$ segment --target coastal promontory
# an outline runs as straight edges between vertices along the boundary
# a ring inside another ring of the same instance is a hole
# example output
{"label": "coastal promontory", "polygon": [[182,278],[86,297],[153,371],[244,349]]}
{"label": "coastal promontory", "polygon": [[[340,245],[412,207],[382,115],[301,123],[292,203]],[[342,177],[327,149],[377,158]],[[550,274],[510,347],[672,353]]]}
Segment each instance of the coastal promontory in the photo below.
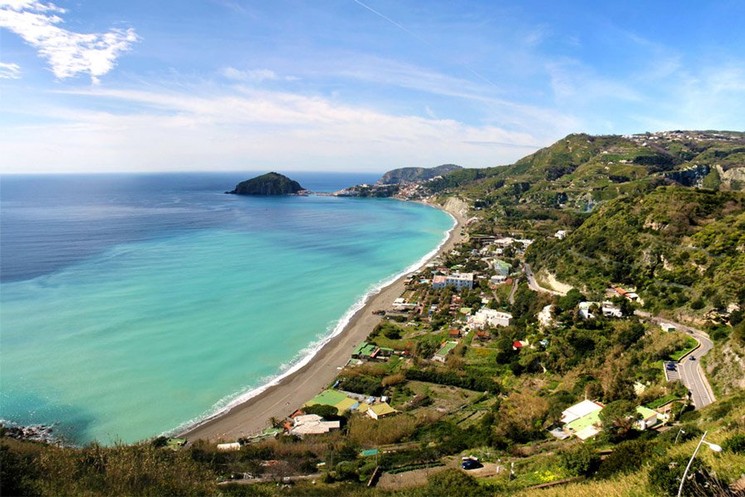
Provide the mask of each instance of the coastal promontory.
{"label": "coastal promontory", "polygon": [[296,194],[305,190],[299,183],[281,174],[275,172],[271,172],[266,174],[241,182],[236,185],[235,189],[225,193],[243,195],[260,195],[264,196]]}

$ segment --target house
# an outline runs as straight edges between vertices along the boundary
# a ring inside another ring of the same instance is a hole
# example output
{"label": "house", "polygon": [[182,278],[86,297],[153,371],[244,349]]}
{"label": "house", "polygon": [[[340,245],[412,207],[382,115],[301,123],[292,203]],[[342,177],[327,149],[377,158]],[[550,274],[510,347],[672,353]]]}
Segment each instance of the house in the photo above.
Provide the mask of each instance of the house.
{"label": "house", "polygon": [[492,334],[487,331],[483,330],[479,330],[476,334],[476,339],[480,341],[486,341],[490,340],[492,336],[490,335]]}
{"label": "house", "polygon": [[220,451],[239,451],[241,447],[241,444],[237,442],[233,442],[231,443],[223,443],[217,444],[217,450]]}
{"label": "house", "polygon": [[404,298],[398,297],[400,298],[395,299],[392,305],[392,309],[396,311],[408,311],[416,308],[418,304],[416,303],[407,303]]}
{"label": "house", "polygon": [[368,408],[367,413],[371,418],[377,420],[383,417],[388,416],[394,414],[398,412],[387,403],[386,402],[383,402],[373,405]]}
{"label": "house", "polygon": [[558,230],[554,235],[554,237],[560,240],[562,240],[566,238],[567,234],[566,230]]}
{"label": "house", "polygon": [[599,304],[596,302],[585,301],[578,304],[579,314],[580,317],[585,320],[589,319],[593,319],[595,317],[591,310],[592,306],[597,308]]}
{"label": "house", "polygon": [[498,275],[491,276],[490,279],[490,283],[494,285],[498,285],[506,282],[508,278],[506,275],[496,274]]}
{"label": "house", "polygon": [[593,412],[602,410],[604,406],[602,404],[588,400],[583,400],[583,401],[569,407],[562,412],[561,422],[566,424],[571,422]]}
{"label": "house", "polygon": [[503,326],[509,326],[512,315],[509,313],[498,311],[487,308],[485,309],[480,309],[473,315],[468,317],[468,324],[471,329],[482,329],[488,326],[490,327]]}
{"label": "house", "polygon": [[568,408],[562,412],[561,422],[564,424],[564,431],[570,435],[573,435],[582,440],[585,440],[598,434],[601,429],[601,425],[599,413],[603,408],[601,404],[589,400],[585,400]]}
{"label": "house", "polygon": [[440,362],[445,363],[447,355],[458,345],[458,341],[448,341],[443,343],[440,349],[436,352],[432,358],[432,360]]}
{"label": "house", "polygon": [[621,308],[609,301],[603,301],[601,307],[601,311],[604,317],[614,317],[619,318],[624,317]]}
{"label": "house", "polygon": [[529,345],[529,342],[526,340],[517,340],[519,341],[514,341],[512,345],[513,350],[518,351],[525,347]]}
{"label": "house", "polygon": [[331,429],[340,429],[340,421],[326,421],[321,416],[314,414],[296,416],[293,421],[293,428],[288,432],[291,434],[301,436],[311,434],[319,434],[328,433]]}
{"label": "house", "polygon": [[621,287],[614,287],[613,289],[618,295],[623,297],[627,299],[627,300],[634,301],[634,302],[639,300],[639,296],[635,292],[631,292],[626,290]]}
{"label": "house", "polygon": [[498,238],[493,241],[493,243],[496,247],[503,248],[501,249],[506,248],[512,245],[515,241],[513,238],[509,237],[505,237],[503,238]]}
{"label": "house", "polygon": [[449,332],[449,338],[452,339],[457,339],[461,337],[462,335],[461,331],[460,330],[456,328],[452,328]]}
{"label": "house", "polygon": [[444,288],[448,286],[458,289],[466,288],[471,289],[473,288],[473,283],[474,277],[473,273],[455,273],[448,275],[437,275],[432,278],[432,289]]}
{"label": "house", "polygon": [[496,259],[492,262],[492,266],[498,276],[503,276],[506,278],[510,273],[513,267],[508,263],[500,259]]}
{"label": "house", "polygon": [[376,358],[380,351],[377,345],[368,343],[366,342],[362,342],[353,350],[351,358],[358,359],[371,360]]}
{"label": "house", "polygon": [[659,422],[658,413],[655,411],[646,407],[639,406],[636,408],[636,412],[640,417],[636,424],[637,428],[642,431],[655,425]]}

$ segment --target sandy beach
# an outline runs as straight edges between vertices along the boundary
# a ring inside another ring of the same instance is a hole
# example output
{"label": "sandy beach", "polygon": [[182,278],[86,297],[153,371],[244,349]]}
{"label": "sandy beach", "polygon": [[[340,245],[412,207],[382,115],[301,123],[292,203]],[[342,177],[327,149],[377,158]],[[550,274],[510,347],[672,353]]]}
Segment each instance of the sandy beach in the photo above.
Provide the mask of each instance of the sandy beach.
{"label": "sandy beach", "polygon": [[[229,410],[183,431],[179,435],[193,441],[197,439],[231,441],[256,434],[269,427],[271,418],[283,419],[290,415],[304,403],[329,386],[349,359],[355,346],[365,339],[380,321],[382,317],[372,314],[372,310],[389,308],[390,304],[404,292],[406,275],[402,277],[372,296],[360,310],[356,312],[344,330],[321,349],[306,366],[256,396]],[[465,224],[465,206],[452,198],[444,208],[455,217],[457,223],[439,252],[449,251],[461,240],[461,231]]]}

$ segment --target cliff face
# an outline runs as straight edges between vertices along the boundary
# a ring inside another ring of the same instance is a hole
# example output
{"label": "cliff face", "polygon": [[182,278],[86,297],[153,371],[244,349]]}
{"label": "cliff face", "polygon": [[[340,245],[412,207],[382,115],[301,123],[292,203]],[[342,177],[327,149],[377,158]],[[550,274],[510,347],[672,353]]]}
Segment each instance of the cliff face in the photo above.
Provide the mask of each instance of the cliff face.
{"label": "cliff face", "polygon": [[235,189],[226,193],[242,195],[280,195],[295,194],[305,189],[297,182],[283,175],[273,172],[266,174],[244,181],[236,185]]}

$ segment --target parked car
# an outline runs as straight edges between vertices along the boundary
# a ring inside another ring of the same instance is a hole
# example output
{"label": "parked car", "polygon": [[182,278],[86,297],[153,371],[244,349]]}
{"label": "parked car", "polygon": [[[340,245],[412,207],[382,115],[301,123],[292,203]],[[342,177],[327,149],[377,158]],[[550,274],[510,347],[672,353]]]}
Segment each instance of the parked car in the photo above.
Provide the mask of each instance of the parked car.
{"label": "parked car", "polygon": [[472,459],[467,459],[463,460],[461,465],[462,469],[467,470],[477,469],[482,467],[482,465],[478,460]]}
{"label": "parked car", "polygon": [[667,362],[665,368],[669,371],[675,371],[676,369],[676,363],[674,362]]}

